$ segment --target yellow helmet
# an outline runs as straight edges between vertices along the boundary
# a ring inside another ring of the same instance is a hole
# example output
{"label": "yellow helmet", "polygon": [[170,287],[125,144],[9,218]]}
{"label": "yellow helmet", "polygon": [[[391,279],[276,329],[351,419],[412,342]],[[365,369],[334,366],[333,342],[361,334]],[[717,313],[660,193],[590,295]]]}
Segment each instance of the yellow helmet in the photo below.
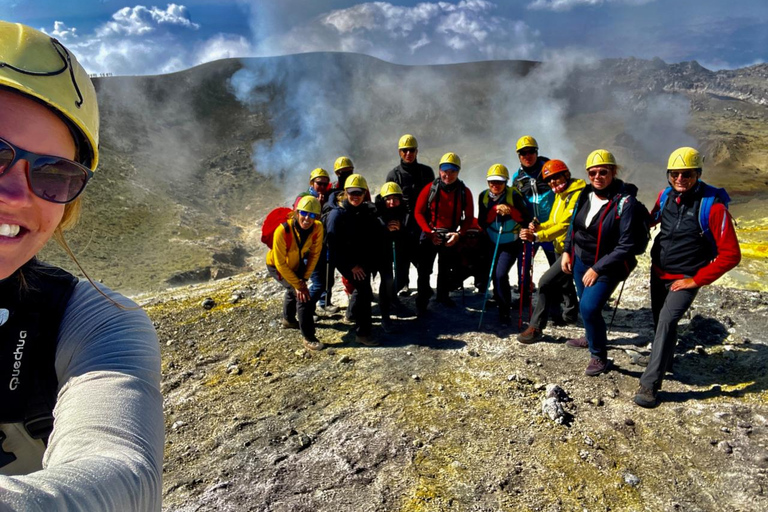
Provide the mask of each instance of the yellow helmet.
{"label": "yellow helmet", "polygon": [[296,210],[299,211],[309,212],[319,216],[321,213],[321,206],[319,201],[314,197],[310,195],[304,195],[299,201],[296,207]]}
{"label": "yellow helmet", "polygon": [[585,168],[588,169],[591,167],[601,165],[610,165],[617,166],[617,163],[613,154],[605,149],[597,149],[589,154],[586,161]]}
{"label": "yellow helmet", "polygon": [[99,154],[98,149],[99,116],[96,92],[87,73],[74,56],[57,40],[43,33],[24,25],[0,21],[0,86],[12,89],[41,101],[59,114],[77,133],[78,161],[93,170],[97,167]]}
{"label": "yellow helmet", "polygon": [[351,174],[346,180],[344,186],[345,190],[351,188],[360,188],[368,190],[367,180],[360,174]]}
{"label": "yellow helmet", "polygon": [[418,149],[418,144],[416,138],[412,135],[408,134],[404,134],[399,140],[398,145],[398,149]]}
{"label": "yellow helmet", "polygon": [[439,165],[440,166],[447,163],[452,164],[460,168],[461,168],[461,161],[458,155],[452,152],[447,152],[449,153],[444,154],[440,160]]}
{"label": "yellow helmet", "polygon": [[330,179],[330,175],[329,174],[325,169],[321,168],[317,168],[312,171],[310,175],[309,182],[311,183],[317,178],[321,177],[325,177]]}
{"label": "yellow helmet", "polygon": [[689,147],[681,147],[672,152],[668,160],[667,170],[700,169],[702,168],[703,159],[700,154],[696,149]]}
{"label": "yellow helmet", "polygon": [[385,198],[391,195],[403,195],[403,192],[400,186],[395,182],[387,182],[381,187],[380,192],[380,197]]}
{"label": "yellow helmet", "polygon": [[516,146],[516,152],[518,152],[522,149],[527,148],[533,148],[537,150],[539,149],[537,141],[532,136],[526,135],[518,139]]}
{"label": "yellow helmet", "polygon": [[507,167],[502,164],[493,164],[489,169],[485,178],[489,181],[502,181],[502,180],[506,182],[509,178],[509,172]]}
{"label": "yellow helmet", "polygon": [[352,160],[348,157],[342,156],[337,158],[334,164],[334,171],[337,175],[341,170],[348,169],[355,169]]}

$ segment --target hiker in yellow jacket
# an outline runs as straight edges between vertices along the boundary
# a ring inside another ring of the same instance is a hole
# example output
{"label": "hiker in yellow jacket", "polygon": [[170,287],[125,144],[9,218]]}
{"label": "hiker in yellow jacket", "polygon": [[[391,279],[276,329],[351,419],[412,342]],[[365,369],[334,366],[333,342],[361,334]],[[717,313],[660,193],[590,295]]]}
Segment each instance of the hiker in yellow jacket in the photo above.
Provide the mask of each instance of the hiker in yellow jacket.
{"label": "hiker in yellow jacket", "polygon": [[530,242],[553,242],[558,258],[540,279],[536,304],[528,328],[517,337],[521,343],[531,343],[541,338],[542,332],[548,321],[549,307],[564,301],[563,323],[575,323],[578,316],[578,305],[577,296],[572,275],[566,274],[562,271],[560,263],[563,251],[565,239],[575,206],[579,196],[587,184],[581,179],[572,179],[569,169],[562,160],[549,160],[543,166],[542,175],[556,196],[548,220],[541,224],[530,223],[529,229],[520,230],[520,238]]}
{"label": "hiker in yellow jacket", "polygon": [[323,228],[320,219],[321,210],[319,201],[311,196],[304,196],[299,201],[292,218],[281,224],[275,229],[272,248],[267,254],[266,261],[268,273],[273,277],[286,289],[283,302],[283,315],[282,324],[283,328],[300,328],[304,345],[308,350],[321,350],[325,346],[315,337],[314,310],[315,303],[311,299],[307,283],[321,255],[323,240]]}

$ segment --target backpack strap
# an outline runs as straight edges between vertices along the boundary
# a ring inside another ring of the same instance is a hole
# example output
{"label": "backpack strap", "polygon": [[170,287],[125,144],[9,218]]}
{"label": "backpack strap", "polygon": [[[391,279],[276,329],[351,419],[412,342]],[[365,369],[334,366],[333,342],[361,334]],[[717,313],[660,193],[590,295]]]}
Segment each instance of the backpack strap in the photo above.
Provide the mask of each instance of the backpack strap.
{"label": "backpack strap", "polygon": [[[714,236],[711,232],[709,224],[709,220],[712,206],[716,203],[721,203],[727,208],[730,201],[730,197],[724,189],[715,187],[702,182],[701,183],[704,188],[699,208],[699,214],[698,219],[702,235],[705,236],[710,243],[716,254],[717,250]],[[725,229],[726,218],[724,216],[721,232]]]}
{"label": "backpack strap", "polygon": [[654,224],[660,222],[661,216],[665,205],[671,191],[672,187],[668,186],[660,192],[658,200],[659,206],[653,219]]}

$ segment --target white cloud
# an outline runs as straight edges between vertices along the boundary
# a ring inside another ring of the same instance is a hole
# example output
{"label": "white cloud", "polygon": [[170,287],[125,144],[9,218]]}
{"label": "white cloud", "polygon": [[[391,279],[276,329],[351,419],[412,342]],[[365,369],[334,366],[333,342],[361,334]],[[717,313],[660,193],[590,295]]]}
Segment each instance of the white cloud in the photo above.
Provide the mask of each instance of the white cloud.
{"label": "white cloud", "polygon": [[126,35],[131,36],[144,35],[154,31],[161,25],[174,25],[190,29],[198,29],[199,25],[190,21],[186,6],[169,3],[165,11],[156,7],[146,8],[145,6],[125,7],[113,14],[112,21],[105,24],[97,30],[97,37],[107,37],[113,35]]}
{"label": "white cloud", "polygon": [[523,22],[494,15],[496,4],[487,0],[463,0],[456,3],[442,1],[420,3],[412,7],[399,6],[383,1],[366,3],[324,14],[285,33],[272,35],[258,46],[259,54],[268,55],[317,51],[342,51],[364,53],[389,61],[404,64],[432,64],[494,59],[534,59],[539,56],[543,47],[538,33]]}
{"label": "white cloud", "polygon": [[219,34],[200,45],[195,57],[196,64],[199,64],[221,59],[247,56],[253,54],[253,49],[249,41],[245,38],[241,36],[223,34]]}
{"label": "white cloud", "polygon": [[601,5],[606,3],[610,3],[630,5],[643,5],[657,0],[535,0],[528,5],[528,9],[537,10],[548,10],[561,12],[570,10],[577,7]]}
{"label": "white cloud", "polygon": [[64,42],[77,37],[77,29],[67,27],[65,23],[60,21],[55,21],[53,30],[49,32],[43,28],[41,31]]}

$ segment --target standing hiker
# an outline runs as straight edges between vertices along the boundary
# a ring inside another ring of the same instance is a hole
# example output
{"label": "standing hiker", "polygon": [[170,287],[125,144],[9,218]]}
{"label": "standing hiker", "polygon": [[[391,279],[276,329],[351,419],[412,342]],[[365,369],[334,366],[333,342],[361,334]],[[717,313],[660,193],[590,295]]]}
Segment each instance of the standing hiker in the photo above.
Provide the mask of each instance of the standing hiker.
{"label": "standing hiker", "polygon": [[509,326],[511,319],[510,312],[512,303],[511,290],[508,274],[521,250],[519,235],[521,226],[526,226],[533,220],[522,196],[516,188],[507,186],[509,175],[507,167],[501,164],[494,164],[489,169],[486,177],[488,188],[479,194],[478,201],[479,208],[478,223],[487,235],[491,244],[485,244],[489,251],[484,258],[490,262],[493,272],[494,293],[498,302],[500,325]]}
{"label": "standing hiker", "polygon": [[[403,192],[404,203],[409,213],[413,215],[418,196],[425,186],[435,181],[435,175],[432,168],[417,161],[418,151],[418,144],[414,135],[406,134],[399,139],[398,148],[400,159],[400,164],[387,174],[386,181],[398,184]],[[407,239],[409,259],[408,266],[412,263],[417,266],[417,251],[420,234],[420,230],[414,230]],[[398,281],[398,287],[408,294],[409,279],[406,273],[406,278]]]}
{"label": "standing hiker", "polygon": [[368,184],[361,174],[351,174],[346,181],[344,190],[337,196],[327,220],[328,245],[332,260],[341,274],[353,286],[347,311],[347,318],[355,322],[356,342],[371,346],[378,344],[371,337],[372,322],[371,317],[372,289],[371,274],[378,269],[383,242],[383,229],[376,215],[375,206],[364,199],[368,193]]}
{"label": "standing hiker", "polygon": [[315,301],[311,297],[308,282],[322,253],[323,241],[323,228],[319,219],[321,211],[319,201],[311,196],[304,196],[299,201],[291,219],[279,225],[274,231],[272,249],[267,253],[266,262],[268,273],[278,281],[285,289],[283,304],[283,313],[282,324],[283,328],[300,328],[304,345],[308,350],[322,350],[325,346],[315,337],[315,326],[313,317]]}
{"label": "standing hiker", "polygon": [[457,274],[458,254],[456,245],[462,233],[466,232],[472,225],[474,208],[471,192],[462,181],[458,178],[461,166],[460,158],[454,153],[443,154],[439,166],[439,177],[422,189],[416,202],[414,215],[422,231],[418,248],[417,313],[422,317],[426,312],[429,299],[433,293],[430,284],[430,277],[436,256],[438,257],[437,302],[448,307],[455,307],[455,303],[449,298],[450,291],[457,285],[453,274]]}
{"label": "standing hiker", "polygon": [[740,263],[741,254],[732,219],[727,207],[730,199],[724,189],[713,187],[701,181],[702,159],[698,151],[689,147],[681,147],[670,154],[667,167],[668,187],[661,191],[651,215],[654,223],[660,223],[660,233],[656,236],[651,252],[652,263],[650,276],[651,300],[655,332],[649,364],[641,377],[639,387],[634,398],[635,403],[643,407],[655,407],[658,403],[658,392],[661,388],[665,372],[671,367],[677,338],[677,326],[680,319],[690,307],[700,288],[713,282]]}
{"label": "standing hiker", "polygon": [[540,280],[535,307],[527,329],[518,336],[518,341],[522,343],[531,343],[541,338],[542,332],[547,325],[549,308],[553,304],[559,304],[564,298],[563,322],[570,324],[576,322],[578,314],[578,300],[572,276],[563,272],[561,264],[564,242],[577,201],[586,185],[582,179],[573,179],[567,165],[562,160],[549,160],[542,167],[542,176],[556,196],[548,219],[540,224],[532,223],[525,229],[520,232],[520,237],[529,242],[547,241],[553,242],[558,258],[543,275]]}
{"label": "standing hiker", "polygon": [[641,230],[646,229],[647,211],[636,199],[637,187],[616,178],[619,168],[613,155],[608,150],[598,149],[589,155],[585,164],[590,184],[584,188],[577,201],[571,226],[565,239],[561,261],[561,268],[564,273],[573,274],[579,301],[579,307],[585,328],[585,337],[566,341],[568,347],[589,348],[592,357],[584,373],[590,377],[609,371],[610,361],[607,357],[607,331],[601,311],[618,284],[625,279],[637,264],[636,255],[647,247],[647,239]]}
{"label": "standing hiker", "polygon": [[398,184],[393,182],[388,182],[383,185],[375,203],[377,214],[384,228],[385,238],[385,243],[381,254],[379,271],[380,275],[379,302],[382,318],[382,326],[386,332],[392,328],[390,317],[391,310],[397,307],[404,314],[404,308],[397,297],[397,290],[399,283],[407,280],[410,263],[409,244],[409,238],[414,230],[418,228],[404,202],[402,190]]}
{"label": "standing hiker", "polygon": [[0,394],[0,510],[161,511],[164,434],[159,347],[155,330],[146,314],[125,297],[89,280],[80,280],[61,269],[39,262],[37,254],[54,237],[79,267],[65,240],[64,231],[76,224],[82,205],[80,196],[99,164],[99,112],[95,88],[74,54],[53,37],[23,25],[0,21],[0,230],[0,337],[0,367],[5,378]]}
{"label": "standing hiker", "polygon": [[[320,257],[311,276],[310,285],[310,293],[312,300],[316,303],[316,307],[327,313],[335,313],[338,309],[331,304],[331,291],[333,284],[333,270],[329,264],[326,239],[323,239],[323,246]],[[331,187],[329,172],[322,168],[315,168],[310,175],[310,185],[308,194],[318,199],[321,207],[321,211],[329,199]]]}

